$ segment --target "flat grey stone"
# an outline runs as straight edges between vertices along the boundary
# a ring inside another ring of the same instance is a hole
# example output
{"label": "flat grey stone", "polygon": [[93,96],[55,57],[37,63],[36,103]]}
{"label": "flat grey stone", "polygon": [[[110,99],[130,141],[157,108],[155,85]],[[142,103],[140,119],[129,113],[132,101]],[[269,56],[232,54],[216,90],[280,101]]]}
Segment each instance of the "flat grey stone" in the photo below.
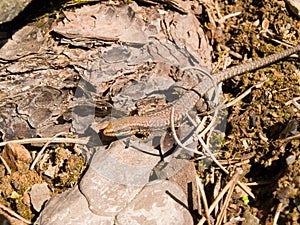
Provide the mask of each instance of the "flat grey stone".
{"label": "flat grey stone", "polygon": [[95,153],[88,171],[86,173],[80,182],[79,187],[84,196],[88,199],[90,210],[98,215],[113,216],[119,212],[131,201],[132,201],[148,181],[153,168],[160,158],[141,151],[139,151],[131,147],[125,148],[125,145],[120,141],[115,141],[110,147],[108,151],[99,151]]}
{"label": "flat grey stone", "polygon": [[87,201],[84,197],[80,192],[78,186],[74,187],[74,188],[54,197],[49,201],[37,220],[34,224],[37,225],[83,225],[81,224],[88,225],[95,225],[93,224],[102,225],[110,225],[114,224],[114,217],[109,217],[99,216],[94,214],[89,210]]}
{"label": "flat grey stone", "polygon": [[39,212],[41,209],[44,203],[49,199],[50,199],[50,192],[48,188],[47,183],[43,183],[41,184],[37,184],[33,185],[31,190],[30,193],[31,202],[34,209]]}
{"label": "flat grey stone", "polygon": [[174,182],[158,180],[148,183],[134,199],[134,200],[129,203],[127,207],[118,214],[116,218],[116,224],[121,225],[141,225],[139,224],[148,225],[166,225],[164,224],[173,225],[186,225],[193,224],[193,219],[191,215],[187,209],[187,200],[186,196],[181,188],[177,184],[173,183]]}

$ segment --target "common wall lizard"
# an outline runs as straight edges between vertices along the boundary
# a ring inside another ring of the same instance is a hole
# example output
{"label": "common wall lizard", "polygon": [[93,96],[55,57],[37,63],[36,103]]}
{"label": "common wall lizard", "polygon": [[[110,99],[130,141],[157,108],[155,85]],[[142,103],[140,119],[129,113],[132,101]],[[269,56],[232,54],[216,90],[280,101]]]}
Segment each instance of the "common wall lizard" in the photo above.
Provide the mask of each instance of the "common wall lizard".
{"label": "common wall lizard", "polygon": [[[102,133],[107,136],[125,136],[135,134],[144,130],[156,130],[170,126],[172,106],[174,109],[174,121],[177,122],[183,119],[190,110],[192,110],[195,105],[200,98],[202,96],[213,87],[210,77],[204,77],[202,81],[194,88],[181,96],[178,100],[160,110],[152,112],[148,114],[139,116],[128,116],[111,120]],[[219,83],[228,79],[244,73],[250,71],[260,68],[286,57],[296,52],[300,51],[300,43],[298,45],[278,53],[273,54],[263,58],[232,67],[223,71],[213,74],[216,83]]]}

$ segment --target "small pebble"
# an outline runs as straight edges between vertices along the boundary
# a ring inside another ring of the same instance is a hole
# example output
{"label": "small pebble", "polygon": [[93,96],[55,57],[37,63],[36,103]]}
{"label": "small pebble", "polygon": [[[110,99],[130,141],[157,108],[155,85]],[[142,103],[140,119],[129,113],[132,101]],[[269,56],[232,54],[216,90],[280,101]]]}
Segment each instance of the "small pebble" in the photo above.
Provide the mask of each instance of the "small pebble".
{"label": "small pebble", "polygon": [[286,160],[287,165],[291,165],[295,162],[296,158],[294,155],[291,155],[287,157]]}

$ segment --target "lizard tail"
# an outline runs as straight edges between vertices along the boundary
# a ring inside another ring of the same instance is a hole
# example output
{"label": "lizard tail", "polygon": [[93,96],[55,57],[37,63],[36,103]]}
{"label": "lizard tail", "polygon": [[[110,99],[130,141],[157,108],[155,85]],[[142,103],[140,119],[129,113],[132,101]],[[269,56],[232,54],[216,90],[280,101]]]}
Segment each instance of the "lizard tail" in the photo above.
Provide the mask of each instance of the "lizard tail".
{"label": "lizard tail", "polygon": [[214,74],[217,80],[217,83],[221,82],[225,80],[244,73],[250,71],[260,68],[279,60],[299,51],[300,51],[300,44],[298,44],[298,45],[280,52],[268,56],[260,59],[258,60],[248,62],[241,65],[235,66],[232,67],[220,72]]}

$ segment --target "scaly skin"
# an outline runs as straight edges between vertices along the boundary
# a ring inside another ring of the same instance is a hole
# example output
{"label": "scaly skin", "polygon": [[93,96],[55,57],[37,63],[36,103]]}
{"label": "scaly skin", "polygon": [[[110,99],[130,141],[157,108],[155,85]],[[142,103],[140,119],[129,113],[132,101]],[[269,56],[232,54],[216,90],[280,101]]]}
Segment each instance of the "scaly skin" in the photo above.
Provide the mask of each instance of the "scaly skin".
{"label": "scaly skin", "polygon": [[[180,97],[176,102],[171,104],[160,110],[152,112],[148,114],[139,116],[129,116],[111,120],[105,129],[104,128],[103,134],[107,136],[123,136],[132,135],[145,130],[156,130],[171,126],[171,115],[172,107],[174,107],[174,122],[177,123],[183,119],[189,111],[191,111],[199,99],[208,91],[214,87],[210,79],[207,75],[199,84],[190,91]],[[296,52],[300,51],[300,43],[298,45],[278,53],[273,54],[263,58],[232,67],[223,71],[216,73],[213,76],[217,84],[228,79],[256,69],[260,68],[284,58]]]}

